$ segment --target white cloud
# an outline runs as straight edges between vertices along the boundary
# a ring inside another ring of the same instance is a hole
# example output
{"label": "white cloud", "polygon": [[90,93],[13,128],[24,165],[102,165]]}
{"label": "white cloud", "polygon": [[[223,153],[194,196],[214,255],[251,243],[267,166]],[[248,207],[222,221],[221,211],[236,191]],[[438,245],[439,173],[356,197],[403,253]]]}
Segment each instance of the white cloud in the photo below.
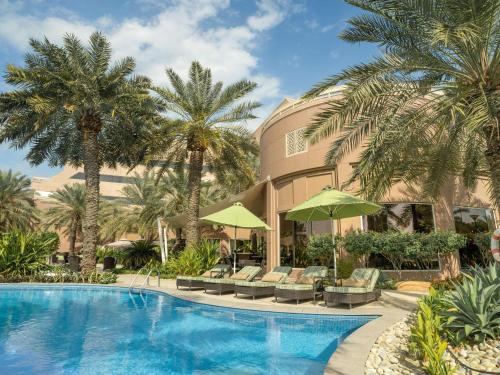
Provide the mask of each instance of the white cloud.
{"label": "white cloud", "polygon": [[319,22],[315,19],[309,19],[304,22],[307,28],[313,30],[319,27]]}
{"label": "white cloud", "polygon": [[[46,35],[51,41],[60,42],[65,33],[72,32],[84,41],[96,29],[102,29],[111,41],[115,58],[133,56],[137,59],[138,73],[149,75],[157,84],[166,84],[165,68],[169,66],[183,75],[187,72],[191,61],[198,60],[204,65],[211,68],[215,79],[229,83],[238,79],[247,78],[255,81],[260,85],[252,95],[252,99],[258,100],[266,105],[257,113],[264,118],[283,95],[278,78],[259,72],[259,62],[254,50],[258,45],[260,35],[281,23],[288,14],[300,11],[290,0],[258,0],[256,13],[250,16],[241,25],[227,26],[216,22],[223,12],[230,10],[230,0],[197,0],[195,7],[190,0],[177,0],[167,4],[163,3],[156,16],[147,20],[140,18],[128,18],[118,21],[105,17],[90,21],[84,20],[75,15],[67,17],[49,16],[36,16],[12,3],[0,0],[1,8],[7,10],[0,14],[0,43],[5,43],[21,51],[26,51],[29,37],[41,38]],[[252,127],[256,126],[261,120],[251,122]]]}

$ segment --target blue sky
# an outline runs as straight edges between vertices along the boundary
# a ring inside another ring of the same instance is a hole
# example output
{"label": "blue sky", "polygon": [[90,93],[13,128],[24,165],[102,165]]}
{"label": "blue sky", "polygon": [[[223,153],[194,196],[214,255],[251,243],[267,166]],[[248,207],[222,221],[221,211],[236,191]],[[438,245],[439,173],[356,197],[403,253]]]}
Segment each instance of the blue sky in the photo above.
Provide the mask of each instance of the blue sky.
{"label": "blue sky", "polygon": [[[315,83],[353,64],[371,59],[377,52],[376,47],[369,45],[352,45],[338,39],[337,35],[345,26],[348,19],[360,11],[340,0],[105,0],[66,1],[60,0],[0,0],[0,68],[3,72],[7,63],[22,64],[29,37],[40,38],[46,36],[57,43],[66,32],[72,32],[85,40],[92,31],[101,30],[108,36],[112,44],[115,58],[131,55],[137,59],[138,72],[150,76],[157,84],[166,84],[164,69],[170,66],[183,75],[194,58],[211,68],[216,79],[228,82],[243,78],[254,80],[259,85],[252,98],[264,104],[258,112],[259,119],[248,124],[253,130],[285,96],[298,97]],[[24,159],[26,150],[12,150],[4,143],[0,148],[0,169],[14,169],[31,176],[51,176],[59,171],[44,165],[32,167]],[[0,92],[10,89],[0,80]]]}

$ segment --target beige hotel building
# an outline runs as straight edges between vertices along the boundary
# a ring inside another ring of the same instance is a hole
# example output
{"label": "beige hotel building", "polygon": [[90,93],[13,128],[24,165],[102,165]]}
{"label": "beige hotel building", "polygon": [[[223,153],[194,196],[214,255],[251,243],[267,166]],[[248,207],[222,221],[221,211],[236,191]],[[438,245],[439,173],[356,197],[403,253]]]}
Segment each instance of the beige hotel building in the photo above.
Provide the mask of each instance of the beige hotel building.
{"label": "beige hotel building", "polygon": [[[333,139],[327,139],[315,144],[308,144],[303,135],[305,129],[324,104],[340,95],[338,91],[332,90],[315,99],[307,100],[286,98],[257,129],[254,134],[260,146],[260,170],[261,181],[248,190],[201,210],[201,217],[216,211],[240,200],[248,209],[266,220],[273,230],[261,235],[266,244],[265,261],[268,269],[281,264],[295,265],[294,248],[304,243],[310,235],[331,231],[329,222],[301,223],[284,220],[287,211],[320,191],[329,185],[339,189],[352,173],[353,164],[357,161],[361,148],[346,157],[333,168],[324,166],[324,158]],[[475,192],[465,192],[458,183],[450,183],[444,190],[443,196],[434,202],[421,198],[417,186],[411,188],[401,185],[394,185],[389,194],[378,203],[386,207],[383,213],[372,216],[338,220],[335,224],[336,232],[342,234],[354,230],[370,230],[381,231],[393,228],[408,231],[454,230],[464,233],[492,230],[495,226],[495,211],[484,183],[479,183]],[[458,273],[461,258],[463,264],[475,257],[474,249],[469,249],[439,262],[439,268],[423,275],[421,271],[405,271],[408,278],[436,277]],[[47,181],[33,180],[33,187],[42,197],[68,181],[83,181],[82,171],[65,168],[60,174]],[[101,184],[102,194],[109,197],[120,196],[120,188],[128,181],[124,169],[112,170],[105,169],[102,173]],[[186,219],[183,214],[166,220],[170,228],[185,226]],[[248,239],[249,232],[239,230],[238,237]],[[375,266],[384,267],[376,262],[381,261],[374,258]]]}

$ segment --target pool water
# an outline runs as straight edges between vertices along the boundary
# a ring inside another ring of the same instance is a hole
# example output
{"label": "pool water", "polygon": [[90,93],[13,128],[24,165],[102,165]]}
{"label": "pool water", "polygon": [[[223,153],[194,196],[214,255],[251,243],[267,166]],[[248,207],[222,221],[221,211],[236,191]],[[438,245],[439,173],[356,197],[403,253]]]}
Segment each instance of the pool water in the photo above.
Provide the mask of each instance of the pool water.
{"label": "pool water", "polygon": [[162,293],[148,292],[131,294],[125,288],[76,286],[0,286],[0,374],[77,374],[81,375],[110,374],[262,374],[322,374],[329,358],[344,337],[376,317],[372,316],[332,316],[262,312],[216,307],[185,301]]}

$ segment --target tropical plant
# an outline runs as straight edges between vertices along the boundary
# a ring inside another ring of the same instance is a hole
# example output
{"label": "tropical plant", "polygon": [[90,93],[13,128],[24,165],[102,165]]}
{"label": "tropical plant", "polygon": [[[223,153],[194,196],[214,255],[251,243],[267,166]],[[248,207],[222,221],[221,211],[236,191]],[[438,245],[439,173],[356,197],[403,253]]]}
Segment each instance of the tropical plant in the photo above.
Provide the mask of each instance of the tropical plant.
{"label": "tropical plant", "polygon": [[491,251],[491,238],[493,233],[489,232],[484,233],[477,233],[471,234],[472,236],[473,243],[478,247],[481,258],[481,261],[484,266],[494,261],[492,252]]}
{"label": "tropical plant", "polygon": [[199,244],[190,246],[180,253],[179,257],[170,259],[163,267],[164,273],[168,277],[174,277],[178,275],[182,275],[197,276],[210,269],[218,263],[220,259],[220,251],[218,245],[214,242],[204,239],[199,242]]}
{"label": "tropical plant", "polygon": [[455,289],[450,292],[443,298],[450,308],[442,313],[446,317],[445,326],[450,333],[450,337],[458,344],[466,340],[481,344],[487,338],[496,339],[500,334],[500,267],[495,264],[491,264],[486,271],[480,268],[474,268],[471,275],[465,274],[462,283],[455,285]]}
{"label": "tropical plant", "polygon": [[105,257],[113,257],[118,260],[121,260],[123,253],[121,250],[118,250],[110,247],[102,246],[97,246],[96,251],[96,256],[97,262],[102,263],[103,263]]}
{"label": "tropical plant", "polygon": [[374,232],[351,231],[346,234],[342,239],[342,244],[344,248],[351,256],[359,258],[363,258],[367,265],[369,255],[376,252],[376,248],[375,239],[376,233]]}
{"label": "tropical plant", "polygon": [[75,249],[75,244],[78,238],[81,238],[83,234],[83,220],[85,212],[85,186],[82,184],[73,184],[71,185],[64,185],[62,189],[59,189],[50,196],[51,205],[45,214],[45,220],[44,225],[46,229],[53,228],[59,230],[63,229],[63,233],[69,238],[69,252],[74,255]]}
{"label": "tropical plant", "polygon": [[59,245],[59,239],[57,234],[48,232],[27,232],[13,231],[8,233],[0,234],[0,274],[12,277],[23,277],[29,275],[42,269],[46,266],[46,260],[47,256],[55,252]]}
{"label": "tropical plant", "polygon": [[121,262],[124,268],[136,270],[141,268],[151,262],[160,260],[160,257],[158,247],[150,241],[142,240],[133,241],[131,247],[123,250],[123,254],[121,257]]}
{"label": "tropical plant", "polygon": [[30,188],[31,183],[30,179],[25,176],[18,173],[14,173],[10,170],[6,172],[0,170],[0,232],[7,232],[13,230],[29,230],[37,221],[37,212],[33,197],[33,192]]}
{"label": "tropical plant", "polygon": [[59,46],[46,39],[42,41],[31,39],[30,44],[32,51],[24,56],[25,67],[8,65],[4,81],[17,89],[0,94],[0,142],[10,141],[12,147],[30,147],[26,160],[35,165],[47,161],[51,166],[69,164],[76,166],[84,165],[86,192],[82,271],[88,273],[95,271],[95,251],[98,238],[99,176],[101,165],[114,166],[118,163],[128,165],[136,162],[137,155],[132,152],[134,143],[142,137],[144,126],[156,113],[155,102],[149,94],[150,80],[144,77],[133,75],[135,60],[127,56],[111,66],[111,45],[101,33],[95,32],[90,37],[88,46],[83,45],[75,35],[66,35],[63,39],[63,45]]}
{"label": "tropical plant", "polygon": [[241,102],[240,100],[255,88],[256,84],[245,80],[239,81],[224,88],[222,82],[213,83],[211,71],[202,67],[198,62],[193,62],[189,72],[189,80],[185,82],[171,69],[166,69],[172,88],[154,88],[167,111],[175,116],[176,120],[167,120],[153,132],[151,140],[147,141],[146,150],[151,167],[159,159],[163,161],[159,169],[160,176],[173,165],[179,170],[185,168],[185,163],[188,159],[188,202],[185,212],[187,216],[186,237],[189,246],[199,242],[198,219],[199,215],[201,180],[204,167],[220,180],[236,176],[242,181],[250,181],[254,175],[251,166],[248,162],[248,154],[257,154],[257,144],[248,130],[238,124],[246,120],[254,118],[253,112],[259,105],[253,102]]}
{"label": "tropical plant", "polygon": [[425,299],[418,302],[419,304],[415,325],[411,328],[410,347],[411,352],[418,358],[423,361],[424,367],[429,374],[434,375],[444,375],[453,374],[454,370],[449,363],[445,361],[443,357],[448,345],[446,341],[441,339],[441,328],[442,324],[440,315],[433,311],[432,306],[427,303]]}
{"label": "tropical plant", "polygon": [[377,252],[390,262],[394,270],[398,270],[401,277],[402,265],[406,262],[415,260],[417,254],[421,252],[421,243],[419,240],[419,234],[393,231],[382,233],[378,233],[376,236],[376,244]]}
{"label": "tropical plant", "polygon": [[421,244],[420,251],[415,254],[414,262],[419,264],[421,269],[432,269],[432,265],[436,259],[436,256],[440,254],[445,254],[457,251],[466,245],[466,238],[464,235],[449,231],[436,231],[429,233],[420,235],[420,240]]}
{"label": "tropical plant", "polygon": [[341,39],[354,43],[365,42],[374,43],[382,48],[382,54],[373,61],[348,68],[317,85],[307,93],[305,97],[313,97],[338,84],[342,84],[342,96],[325,107],[306,131],[306,136],[314,143],[339,131],[326,157],[327,164],[334,165],[361,144],[366,144],[349,182],[360,180],[362,192],[372,199],[383,196],[394,183],[421,183],[424,194],[435,197],[446,182],[459,175],[465,188],[474,188],[479,178],[488,178],[493,200],[500,207],[500,102],[499,98],[500,76],[499,30],[500,2],[496,0],[433,0],[411,1],[376,0],[345,0],[367,12],[349,19],[350,27],[340,34]]}

